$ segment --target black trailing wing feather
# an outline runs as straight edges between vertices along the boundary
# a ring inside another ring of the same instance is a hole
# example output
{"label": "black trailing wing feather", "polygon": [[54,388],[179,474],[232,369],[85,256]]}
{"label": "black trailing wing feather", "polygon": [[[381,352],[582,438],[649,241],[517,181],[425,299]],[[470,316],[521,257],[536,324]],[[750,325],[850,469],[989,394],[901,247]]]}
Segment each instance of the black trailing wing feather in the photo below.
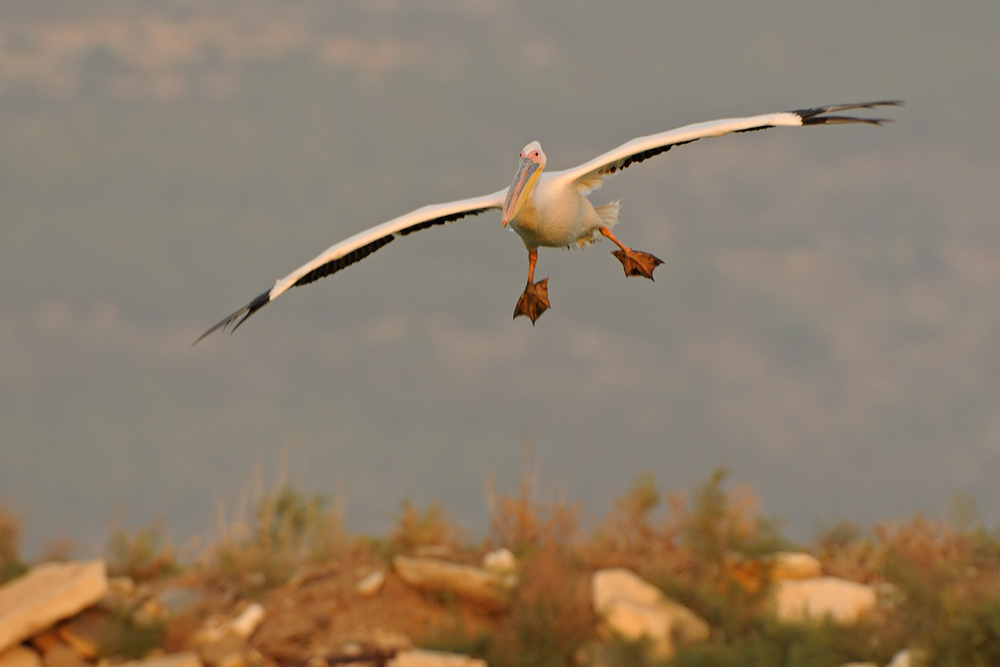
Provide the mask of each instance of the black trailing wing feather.
{"label": "black trailing wing feather", "polygon": [[[889,119],[875,118],[871,119],[846,116],[826,116],[822,114],[853,109],[867,109],[882,106],[903,106],[903,101],[880,101],[874,102],[827,106],[789,112],[801,116],[803,125],[839,124],[852,123],[866,123],[876,125],[892,121]],[[676,146],[692,143],[698,139],[692,139],[687,141],[677,142],[644,150],[620,159],[601,168],[598,173],[602,175],[611,174],[624,169],[634,163],[638,163],[667,151]],[[773,128],[775,125],[764,125],[735,131],[735,133],[742,133],[758,131]]]}
{"label": "black trailing wing feather", "polygon": [[738,130],[734,131],[734,133],[745,133],[759,131],[776,127],[773,125],[763,125],[760,126]]}
{"label": "black trailing wing feather", "polygon": [[462,218],[470,216],[476,216],[491,209],[490,207],[457,212],[415,224],[399,231],[398,234],[402,236],[408,235],[414,232],[426,229],[432,226],[440,225],[455,221]]}
{"label": "black trailing wing feather", "polygon": [[346,267],[363,259],[394,240],[394,236],[389,234],[352,251],[339,258],[329,261],[306,274],[294,283],[294,286],[302,286],[310,283],[339,271]]}
{"label": "black trailing wing feather", "polygon": [[604,167],[597,173],[602,174],[612,174],[619,170],[623,170],[632,164],[641,162],[645,160],[668,151],[673,147],[691,143],[697,139],[693,139],[687,141],[677,142],[652,148],[627,156]]}
{"label": "black trailing wing feather", "polygon": [[[475,209],[453,213],[417,223],[393,233],[388,234],[335,259],[329,261],[307,273],[297,280],[293,286],[305,285],[335,273],[363,259],[393,241],[397,235],[404,236],[430,227],[447,223],[469,216],[478,215],[494,207],[486,207]],[[194,345],[209,335],[220,329],[225,330],[232,325],[231,332],[235,331],[248,318],[270,301],[270,290],[257,297],[248,304],[235,312],[207,331],[195,341]]]}
{"label": "black trailing wing feather", "polygon": [[793,111],[802,118],[802,125],[842,124],[853,123],[865,123],[875,125],[880,125],[885,122],[892,122],[891,119],[875,118],[864,118],[848,116],[829,116],[824,114],[855,109],[869,109],[881,106],[903,106],[904,102],[897,100],[826,106]]}
{"label": "black trailing wing feather", "polygon": [[348,266],[365,258],[382,247],[393,241],[396,235],[405,236],[414,232],[450,222],[472,215],[477,215],[490,209],[483,208],[478,210],[463,211],[420,222],[398,231],[375,240],[339,258],[332,260],[308,273],[295,282],[294,286],[305,285],[344,269]]}
{"label": "black trailing wing feather", "polygon": [[250,303],[236,311],[208,330],[199,337],[191,346],[195,345],[209,335],[220,329],[224,330],[234,323],[231,332],[236,330],[244,321],[270,301],[270,289],[254,298]]}

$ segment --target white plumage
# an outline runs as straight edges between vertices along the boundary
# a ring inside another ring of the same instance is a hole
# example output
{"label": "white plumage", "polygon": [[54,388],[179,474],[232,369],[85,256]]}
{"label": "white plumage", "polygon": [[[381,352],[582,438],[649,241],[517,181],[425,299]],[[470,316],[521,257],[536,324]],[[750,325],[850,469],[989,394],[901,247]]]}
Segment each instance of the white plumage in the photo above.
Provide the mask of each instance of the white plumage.
{"label": "white plumage", "polygon": [[545,172],[546,157],[537,141],[528,144],[521,153],[518,171],[511,186],[489,195],[423,207],[357,234],[332,246],[315,258],[275,282],[274,286],[205,332],[195,343],[212,333],[231,326],[233,331],[259,309],[291,288],[309,283],[336,272],[360,260],[401,236],[494,209],[501,209],[503,222],[520,236],[529,253],[528,283],[513,316],[526,315],[534,322],[549,306],[546,279],[535,284],[533,277],[538,247],[582,247],[593,242],[598,233],[610,239],[621,248],[613,253],[622,263],[627,276],[642,276],[652,279],[652,271],[661,262],[652,255],[626,248],[610,230],[618,220],[619,201],[595,207],[586,196],[600,187],[605,177],[677,146],[705,138],[777,127],[856,123],[879,125],[887,119],[831,115],[844,110],[903,105],[898,100],[828,106],[739,118],[733,118],[704,122],[634,139],[577,167],[560,171]]}

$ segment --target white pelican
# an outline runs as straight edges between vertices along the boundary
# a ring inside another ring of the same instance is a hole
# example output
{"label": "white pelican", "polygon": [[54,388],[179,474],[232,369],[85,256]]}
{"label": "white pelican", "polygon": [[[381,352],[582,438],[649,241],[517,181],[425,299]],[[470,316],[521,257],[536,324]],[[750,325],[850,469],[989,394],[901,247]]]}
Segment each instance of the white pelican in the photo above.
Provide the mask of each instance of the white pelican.
{"label": "white pelican", "polygon": [[856,109],[903,105],[899,100],[827,106],[740,118],[723,119],[694,124],[665,132],[637,138],[572,169],[545,172],[546,156],[537,140],[530,143],[520,152],[520,161],[513,183],[507,188],[485,196],[423,207],[357,234],[332,246],[315,258],[279,280],[270,288],[205,332],[194,344],[214,332],[232,325],[232,332],[258,310],[291,288],[307,284],[341,270],[373,253],[398,237],[494,209],[501,209],[503,226],[508,226],[520,236],[528,252],[528,274],[526,287],[515,308],[514,317],[525,315],[533,322],[550,306],[547,291],[547,278],[534,283],[538,247],[583,247],[593,243],[599,234],[609,239],[620,248],[613,253],[623,265],[626,276],[641,276],[652,280],[653,269],[663,262],[653,255],[626,247],[610,230],[618,221],[619,201],[594,207],[586,196],[602,184],[604,177],[680,145],[705,138],[777,127],[856,123],[878,125],[889,120],[827,114]]}

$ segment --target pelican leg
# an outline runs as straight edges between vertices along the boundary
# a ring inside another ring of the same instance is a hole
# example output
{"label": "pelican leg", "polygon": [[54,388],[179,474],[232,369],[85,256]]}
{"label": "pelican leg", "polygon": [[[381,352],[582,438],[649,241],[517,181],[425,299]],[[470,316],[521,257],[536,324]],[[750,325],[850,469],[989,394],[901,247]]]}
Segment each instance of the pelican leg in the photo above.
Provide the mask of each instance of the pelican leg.
{"label": "pelican leg", "polygon": [[600,227],[601,234],[619,246],[620,250],[611,253],[622,263],[626,277],[640,276],[653,280],[653,272],[658,265],[663,264],[663,261],[651,254],[631,249],[620,242],[607,227]]}
{"label": "pelican leg", "polygon": [[513,317],[526,316],[530,318],[533,325],[540,315],[551,306],[548,298],[547,285],[548,277],[536,283],[533,281],[534,271],[537,260],[537,249],[529,249],[529,261],[527,285],[516,306]]}

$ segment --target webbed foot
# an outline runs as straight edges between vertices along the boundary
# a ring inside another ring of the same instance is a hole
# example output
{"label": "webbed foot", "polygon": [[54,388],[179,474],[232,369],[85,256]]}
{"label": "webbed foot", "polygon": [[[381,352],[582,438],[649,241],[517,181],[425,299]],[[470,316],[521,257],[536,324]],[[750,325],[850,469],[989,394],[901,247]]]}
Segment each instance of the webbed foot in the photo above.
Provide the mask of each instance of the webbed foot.
{"label": "webbed foot", "polygon": [[548,277],[536,283],[528,283],[515,308],[513,317],[526,316],[531,319],[533,325],[540,315],[551,306],[548,298],[547,285]]}
{"label": "webbed foot", "polygon": [[640,276],[653,280],[653,272],[656,267],[664,262],[651,254],[626,248],[611,253],[622,263],[626,277]]}

